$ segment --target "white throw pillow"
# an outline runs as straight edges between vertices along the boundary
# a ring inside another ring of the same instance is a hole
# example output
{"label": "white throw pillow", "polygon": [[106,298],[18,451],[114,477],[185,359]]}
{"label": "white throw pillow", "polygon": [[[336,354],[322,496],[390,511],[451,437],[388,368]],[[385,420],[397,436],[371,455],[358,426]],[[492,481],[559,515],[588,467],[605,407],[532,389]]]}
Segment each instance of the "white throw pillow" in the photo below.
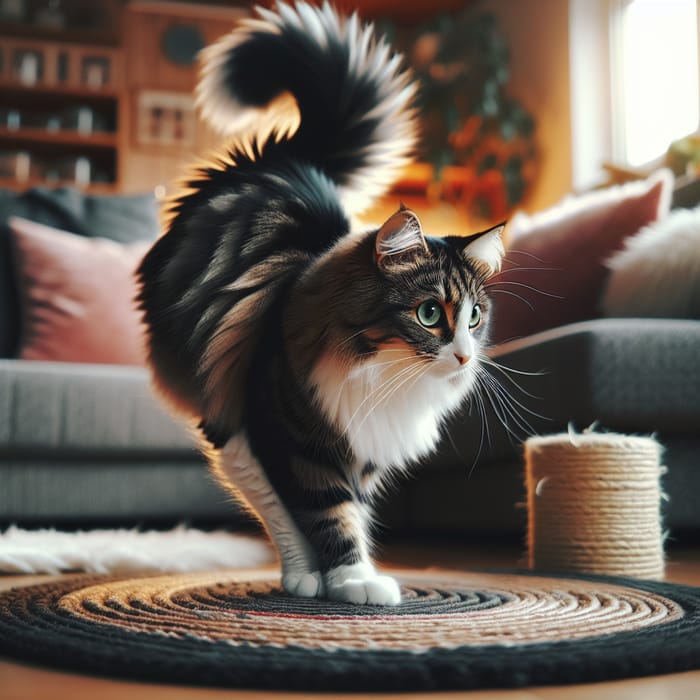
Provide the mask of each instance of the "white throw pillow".
{"label": "white throw pillow", "polygon": [[700,318],[700,207],[695,209],[673,211],[667,218],[642,228],[638,234],[627,239],[625,249],[612,256],[606,263],[611,272],[602,300],[603,313],[610,317],[628,316],[645,317]]}

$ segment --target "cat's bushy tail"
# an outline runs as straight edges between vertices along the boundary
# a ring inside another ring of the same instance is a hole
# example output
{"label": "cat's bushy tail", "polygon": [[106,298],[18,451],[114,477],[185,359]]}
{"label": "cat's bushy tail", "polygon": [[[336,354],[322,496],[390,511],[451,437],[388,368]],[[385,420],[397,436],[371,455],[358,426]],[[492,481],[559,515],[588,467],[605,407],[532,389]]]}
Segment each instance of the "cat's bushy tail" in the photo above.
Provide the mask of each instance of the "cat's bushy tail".
{"label": "cat's bushy tail", "polygon": [[265,141],[272,132],[277,139],[289,138],[289,148],[306,161],[315,164],[338,185],[341,199],[349,212],[359,211],[391,185],[412,154],[417,136],[416,121],[412,105],[415,87],[398,54],[394,54],[383,38],[375,38],[372,25],[362,25],[356,14],[347,19],[339,17],[328,3],[319,8],[300,2],[293,7],[279,2],[276,12],[257,7],[257,17],[244,20],[234,31],[203,51],[203,67],[197,90],[197,102],[203,116],[219,131],[244,143]]}

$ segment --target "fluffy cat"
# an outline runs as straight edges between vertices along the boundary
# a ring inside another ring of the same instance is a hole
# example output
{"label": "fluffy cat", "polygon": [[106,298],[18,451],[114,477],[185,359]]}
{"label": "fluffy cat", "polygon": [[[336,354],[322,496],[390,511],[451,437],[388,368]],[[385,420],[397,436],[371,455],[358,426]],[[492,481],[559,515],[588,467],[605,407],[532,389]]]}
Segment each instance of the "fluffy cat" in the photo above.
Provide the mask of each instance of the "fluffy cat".
{"label": "fluffy cat", "polygon": [[369,555],[373,496],[393,475],[427,456],[438,442],[442,420],[457,409],[473,388],[488,322],[487,278],[499,268],[503,252],[499,228],[468,237],[435,238],[424,235],[417,215],[403,207],[378,229],[352,232],[348,217],[384,192],[410,157],[416,142],[416,120],[412,105],[415,89],[396,54],[355,17],[341,19],[327,3],[320,9],[304,4],[266,9],[206,50],[197,100],[205,117],[234,139],[232,148],[219,162],[199,169],[172,204],[167,229],[143,261],[138,276],[155,382],[173,406],[197,420],[213,469],[222,482],[257,513],[280,553],[283,588],[291,594],[373,605],[398,605],[401,595],[396,581],[377,572]]}

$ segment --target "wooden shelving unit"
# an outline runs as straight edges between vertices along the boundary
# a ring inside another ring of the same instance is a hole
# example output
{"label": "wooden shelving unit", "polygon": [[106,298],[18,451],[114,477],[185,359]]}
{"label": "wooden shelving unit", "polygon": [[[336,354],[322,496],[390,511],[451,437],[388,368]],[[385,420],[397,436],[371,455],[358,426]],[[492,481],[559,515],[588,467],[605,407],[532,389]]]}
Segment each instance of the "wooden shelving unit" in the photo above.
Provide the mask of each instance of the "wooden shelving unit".
{"label": "wooden shelving unit", "polygon": [[93,191],[110,192],[119,190],[122,170],[121,157],[126,130],[126,117],[123,49],[119,45],[121,33],[120,3],[114,1],[111,11],[105,14],[108,24],[91,28],[55,28],[36,25],[29,21],[0,21],[0,187],[20,190],[37,185],[70,185]]}
{"label": "wooden shelving unit", "polygon": [[32,127],[26,127],[18,129],[10,129],[6,127],[0,127],[0,144],[12,143],[22,146],[31,146],[31,144],[44,145],[69,146],[79,148],[104,148],[113,149],[117,147],[117,139],[115,133],[97,133],[83,134],[76,130],[47,131],[43,129]]}
{"label": "wooden shelving unit", "polygon": [[119,44],[120,37],[115,28],[99,30],[71,29],[64,29],[58,30],[48,27],[42,27],[18,21],[3,21],[3,33],[18,38],[24,38],[43,41],[52,41],[58,38],[62,41],[78,44],[95,44],[115,46]]}

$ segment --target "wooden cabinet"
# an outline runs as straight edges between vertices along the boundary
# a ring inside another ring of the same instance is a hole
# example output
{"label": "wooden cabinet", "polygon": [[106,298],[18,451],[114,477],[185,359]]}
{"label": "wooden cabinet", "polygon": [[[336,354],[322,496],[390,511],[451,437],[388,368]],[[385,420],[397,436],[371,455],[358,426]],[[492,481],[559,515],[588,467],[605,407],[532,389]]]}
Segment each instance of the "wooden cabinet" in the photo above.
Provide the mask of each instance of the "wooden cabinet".
{"label": "wooden cabinet", "polygon": [[6,39],[2,41],[3,62],[0,77],[0,186],[19,189],[38,184],[69,184],[84,188],[116,190],[120,185],[121,99],[123,82],[121,50],[95,46],[80,46],[42,41]]}

